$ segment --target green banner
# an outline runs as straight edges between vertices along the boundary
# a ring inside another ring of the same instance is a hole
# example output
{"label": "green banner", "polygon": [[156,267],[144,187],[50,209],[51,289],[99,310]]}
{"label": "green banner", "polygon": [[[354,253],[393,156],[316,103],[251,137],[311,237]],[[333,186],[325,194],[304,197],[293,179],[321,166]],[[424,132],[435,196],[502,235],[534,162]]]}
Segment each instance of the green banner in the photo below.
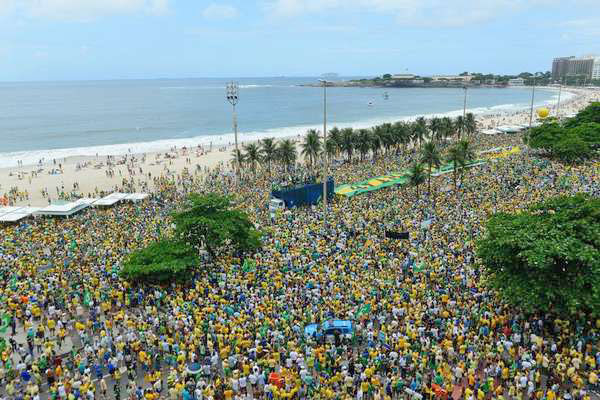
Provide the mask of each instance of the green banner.
{"label": "green banner", "polygon": [[[349,197],[368,192],[377,190],[396,185],[403,185],[409,182],[410,178],[410,174],[408,168],[400,173],[396,172],[386,175],[376,177],[363,181],[351,184],[345,184],[335,187],[335,194]],[[452,163],[448,163],[437,169],[432,169],[431,174],[433,176],[437,176],[453,172],[453,167]],[[475,160],[466,164],[464,168],[469,168],[485,164],[486,160]]]}
{"label": "green banner", "polygon": [[340,185],[335,188],[335,193],[339,195],[343,195],[347,197],[352,197],[356,195],[371,191],[379,190],[383,188],[398,185],[402,185],[408,182],[410,176],[406,172],[400,173],[394,173],[369,179],[364,181],[351,184]]}

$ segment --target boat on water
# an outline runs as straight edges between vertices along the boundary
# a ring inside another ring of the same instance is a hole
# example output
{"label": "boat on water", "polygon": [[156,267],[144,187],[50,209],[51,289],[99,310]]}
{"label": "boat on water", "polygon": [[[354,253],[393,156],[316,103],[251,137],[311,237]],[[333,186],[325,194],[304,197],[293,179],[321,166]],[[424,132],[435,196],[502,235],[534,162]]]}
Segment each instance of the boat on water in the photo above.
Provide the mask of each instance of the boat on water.
{"label": "boat on water", "polygon": [[389,98],[389,96],[388,92],[384,92],[383,94],[383,98],[386,100],[390,99]]}
{"label": "boat on water", "polygon": [[369,101],[368,104],[369,107],[372,107],[373,106],[373,102],[371,101]]}

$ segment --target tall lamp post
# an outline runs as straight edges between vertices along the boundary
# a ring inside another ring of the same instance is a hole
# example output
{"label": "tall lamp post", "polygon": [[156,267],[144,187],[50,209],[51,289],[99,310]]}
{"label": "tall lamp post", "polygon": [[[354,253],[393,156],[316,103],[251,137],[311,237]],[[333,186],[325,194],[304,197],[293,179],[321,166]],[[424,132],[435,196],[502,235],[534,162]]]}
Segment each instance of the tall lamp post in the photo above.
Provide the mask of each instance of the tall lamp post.
{"label": "tall lamp post", "polygon": [[[327,135],[327,87],[328,81],[324,80],[319,80],[323,85],[323,130],[324,140],[323,144],[325,150],[326,147]],[[323,176],[323,202],[324,212],[326,211],[327,203],[327,189],[328,169],[327,171],[328,164],[327,153],[328,152],[324,151]]]}
{"label": "tall lamp post", "polygon": [[561,94],[563,82],[561,81],[560,81],[558,98],[556,114],[557,116],[557,118],[560,122],[560,110]]}
{"label": "tall lamp post", "polygon": [[228,101],[232,106],[233,124],[235,139],[236,161],[236,185],[239,184],[239,174],[240,170],[239,161],[238,135],[238,126],[237,121],[236,106],[238,102],[239,98],[239,86],[237,82],[229,82],[226,87],[226,97]]}
{"label": "tall lamp post", "polygon": [[466,85],[463,86],[464,92],[464,97],[463,114],[463,120],[464,120],[466,116],[466,112],[467,94],[467,89],[468,89]]}
{"label": "tall lamp post", "polygon": [[533,128],[532,127],[533,111],[534,102],[535,90],[537,73],[535,73],[533,77],[532,95],[531,102],[530,114],[529,129]]}

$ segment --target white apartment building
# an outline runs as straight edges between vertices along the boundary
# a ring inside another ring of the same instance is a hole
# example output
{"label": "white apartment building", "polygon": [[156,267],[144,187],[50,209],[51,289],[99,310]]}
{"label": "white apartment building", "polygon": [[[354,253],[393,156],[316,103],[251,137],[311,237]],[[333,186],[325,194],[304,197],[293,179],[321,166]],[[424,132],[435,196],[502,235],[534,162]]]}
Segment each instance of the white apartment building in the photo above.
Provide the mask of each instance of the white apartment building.
{"label": "white apartment building", "polygon": [[596,57],[594,60],[591,77],[592,80],[600,80],[600,57]]}

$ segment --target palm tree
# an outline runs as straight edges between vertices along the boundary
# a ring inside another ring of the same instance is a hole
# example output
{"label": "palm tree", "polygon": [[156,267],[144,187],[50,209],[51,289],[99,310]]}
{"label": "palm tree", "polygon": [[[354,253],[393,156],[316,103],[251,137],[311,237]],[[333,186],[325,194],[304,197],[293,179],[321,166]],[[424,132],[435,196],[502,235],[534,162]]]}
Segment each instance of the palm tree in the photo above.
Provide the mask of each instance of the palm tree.
{"label": "palm tree", "polygon": [[410,127],[408,123],[402,122],[396,122],[392,128],[392,134],[394,139],[394,143],[398,146],[397,149],[397,155],[400,145],[405,146],[410,143],[412,132]]}
{"label": "palm tree", "polygon": [[425,171],[423,165],[415,161],[410,168],[409,171],[410,178],[409,179],[410,184],[416,187],[416,194],[418,200],[419,194],[419,187],[425,180]]}
{"label": "palm tree", "polygon": [[260,143],[261,148],[260,150],[262,158],[262,162],[267,164],[267,168],[269,175],[271,172],[271,163],[276,161],[277,155],[277,147],[274,138],[264,138]]}
{"label": "palm tree", "polygon": [[338,153],[339,151],[338,144],[337,144],[335,139],[330,137],[328,137],[326,142],[325,145],[325,152],[327,155],[329,160],[333,159]]}
{"label": "palm tree", "polygon": [[431,194],[431,178],[432,168],[434,165],[437,169],[441,163],[441,156],[435,142],[430,141],[425,144],[421,150],[421,162],[428,165],[428,193]]}
{"label": "palm tree", "polygon": [[458,145],[461,150],[464,159],[468,162],[468,161],[472,161],[476,156],[475,152],[472,146],[470,141],[466,139],[464,139],[460,141],[459,140]]}
{"label": "palm tree", "polygon": [[321,151],[321,139],[318,132],[314,129],[310,129],[305,137],[303,142],[301,146],[302,150],[301,154],[306,158],[308,158],[309,164],[312,168],[314,162],[318,156]]}
{"label": "palm tree", "polygon": [[432,138],[435,140],[439,141],[441,136],[442,129],[442,120],[438,117],[433,117],[429,122],[429,128],[432,134]]}
{"label": "palm tree", "polygon": [[363,161],[365,157],[371,149],[370,131],[367,129],[360,129],[357,134],[355,138],[355,147],[359,152],[361,156],[361,161]]}
{"label": "palm tree", "polygon": [[467,113],[465,119],[464,123],[465,125],[465,131],[466,133],[469,137],[475,133],[477,129],[477,124],[474,116],[473,113]]}
{"label": "palm tree", "polygon": [[453,135],[454,127],[452,120],[450,117],[443,117],[441,120],[441,131],[440,135],[444,138],[444,141]]}
{"label": "palm tree", "polygon": [[328,140],[331,139],[336,146],[336,151],[334,155],[337,156],[339,152],[340,148],[341,140],[341,130],[337,127],[333,127],[328,133],[327,138],[328,136]]}
{"label": "palm tree", "polygon": [[393,133],[394,129],[391,123],[385,123],[377,127],[378,128],[377,134],[379,135],[382,146],[385,148],[387,154],[395,143],[395,139]]}
{"label": "palm tree", "polygon": [[291,139],[285,139],[278,143],[277,152],[277,158],[282,164],[285,168],[288,173],[291,166],[295,164],[297,157],[297,152],[295,144]]}
{"label": "palm tree", "polygon": [[345,128],[341,130],[340,149],[347,154],[347,158],[349,162],[351,162],[354,149],[355,140],[355,136],[354,132],[352,128]]}
{"label": "palm tree", "polygon": [[245,158],[242,152],[238,149],[234,149],[232,152],[232,157],[233,157],[232,161],[232,165],[234,166],[236,170],[240,171],[243,167],[245,160]]}
{"label": "palm tree", "polygon": [[458,168],[463,167],[465,163],[462,150],[458,144],[456,144],[450,148],[446,157],[446,160],[451,163],[452,163],[453,167],[453,173],[454,187],[455,193],[457,188],[457,172]]}
{"label": "palm tree", "polygon": [[257,163],[261,160],[259,146],[255,143],[251,143],[244,146],[245,153],[243,156],[246,161],[249,164],[254,176],[255,175]]}
{"label": "palm tree", "polygon": [[423,140],[426,136],[427,134],[427,125],[425,120],[423,117],[419,117],[412,125],[412,127],[413,139],[418,141],[419,145],[419,149],[420,148]]}
{"label": "palm tree", "polygon": [[461,134],[464,130],[465,126],[465,120],[462,115],[457,117],[454,123],[455,131],[456,131],[458,136],[458,140],[462,139],[461,138]]}
{"label": "palm tree", "polygon": [[369,130],[369,139],[371,151],[373,152],[373,156],[374,160],[377,157],[378,153],[382,146],[382,141],[381,137],[382,133],[381,128],[378,126],[374,128],[379,128],[378,130],[374,129],[373,130]]}
{"label": "palm tree", "polygon": [[[475,159],[476,155],[476,154],[471,144],[467,139],[463,139],[457,143],[457,145],[462,153],[462,157],[464,161],[463,163],[463,167],[469,162]],[[462,172],[461,172],[461,181],[464,179],[462,179],[464,175]],[[464,167],[463,169],[462,171],[464,171]]]}

